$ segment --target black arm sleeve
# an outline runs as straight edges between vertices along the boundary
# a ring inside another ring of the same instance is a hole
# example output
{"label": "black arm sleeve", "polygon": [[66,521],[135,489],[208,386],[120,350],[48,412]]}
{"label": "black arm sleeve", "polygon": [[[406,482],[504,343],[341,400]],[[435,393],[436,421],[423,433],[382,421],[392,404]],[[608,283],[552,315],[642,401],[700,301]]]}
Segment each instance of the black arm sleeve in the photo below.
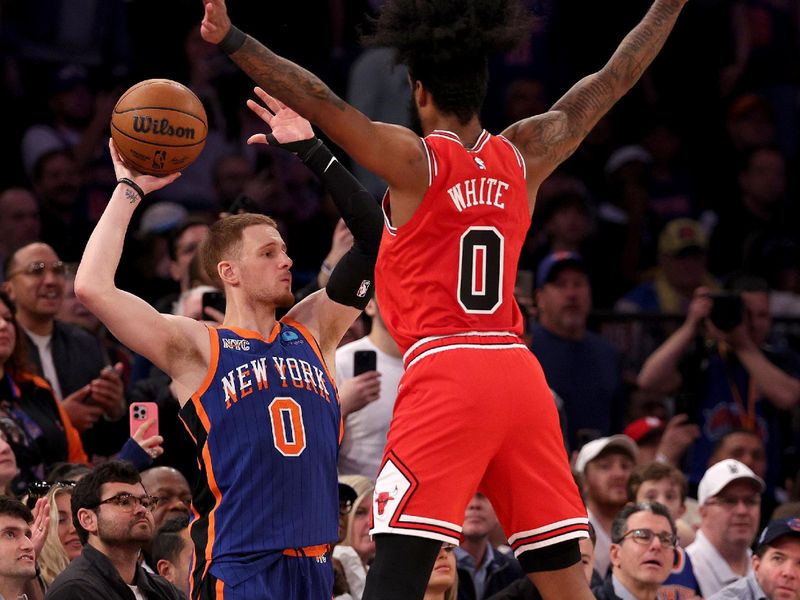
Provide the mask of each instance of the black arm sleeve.
{"label": "black arm sleeve", "polygon": [[342,258],[334,269],[326,286],[327,295],[336,302],[361,309],[365,307],[372,294],[374,277],[374,269],[382,233],[383,216],[378,203],[343,165],[336,158],[319,138],[283,144],[279,143],[272,135],[268,134],[270,145],[276,145],[296,153],[320,179],[331,194],[333,200],[354,238],[353,247]]}

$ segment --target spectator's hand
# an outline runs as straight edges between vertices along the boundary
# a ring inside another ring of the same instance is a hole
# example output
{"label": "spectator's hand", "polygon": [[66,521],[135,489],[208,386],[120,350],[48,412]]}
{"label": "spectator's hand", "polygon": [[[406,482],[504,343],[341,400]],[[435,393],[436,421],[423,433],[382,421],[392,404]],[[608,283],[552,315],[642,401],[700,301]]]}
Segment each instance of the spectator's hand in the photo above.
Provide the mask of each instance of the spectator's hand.
{"label": "spectator's hand", "polygon": [[31,539],[36,559],[40,556],[42,549],[48,534],[50,519],[50,509],[48,500],[45,496],[38,499],[32,510],[34,519],[31,525]]}
{"label": "spectator's hand", "polygon": [[231,26],[231,21],[227,14],[227,10],[224,0],[204,0],[205,12],[201,25],[201,36],[207,42],[214,44],[219,44],[228,32]]}
{"label": "spectator's hand", "polygon": [[657,454],[665,456],[673,465],[677,465],[682,457],[689,447],[700,435],[700,430],[698,425],[689,422],[689,417],[685,414],[678,414],[669,420],[663,433],[657,450]]}
{"label": "spectator's hand", "polygon": [[124,396],[124,387],[120,374],[123,367],[122,363],[118,363],[111,367],[107,367],[101,370],[99,377],[91,381],[90,385],[92,401],[103,409],[104,414],[111,420],[116,420],[124,416],[126,409],[126,404]]}
{"label": "spectator's hand", "polygon": [[81,433],[91,428],[104,413],[103,409],[93,403],[90,397],[91,389],[91,385],[86,385],[65,398],[62,405],[70,420],[74,427]]}
{"label": "spectator's hand", "polygon": [[[310,123],[290,108],[270,95],[261,88],[257,87],[253,90],[267,108],[250,99],[246,100],[248,108],[266,123],[270,128],[273,136],[280,144],[298,141],[308,140],[314,137],[314,133]],[[250,136],[247,141],[248,144],[269,144],[266,134],[261,133]]]}
{"label": "spectator's hand", "polygon": [[145,194],[155,191],[162,188],[176,180],[182,174],[179,172],[164,176],[159,176],[145,175],[128,166],[118,151],[111,137],[109,140],[109,148],[115,172],[115,175],[118,180],[123,177],[131,179],[136,182]]}
{"label": "spectator's hand", "polygon": [[704,287],[698,287],[695,291],[687,312],[686,324],[690,325],[695,331],[699,328],[700,324],[706,320],[710,313],[713,301],[709,296],[709,290]]}
{"label": "spectator's hand", "polygon": [[142,422],[132,437],[140,447],[148,453],[153,460],[165,452],[164,451],[161,445],[163,442],[163,437],[159,435],[144,438],[144,434],[150,425],[154,422],[154,418],[149,418]]}
{"label": "spectator's hand", "polygon": [[339,392],[342,416],[344,416],[362,409],[368,404],[377,400],[380,396],[380,380],[381,374],[377,371],[368,371],[352,378],[344,380],[339,388]]}

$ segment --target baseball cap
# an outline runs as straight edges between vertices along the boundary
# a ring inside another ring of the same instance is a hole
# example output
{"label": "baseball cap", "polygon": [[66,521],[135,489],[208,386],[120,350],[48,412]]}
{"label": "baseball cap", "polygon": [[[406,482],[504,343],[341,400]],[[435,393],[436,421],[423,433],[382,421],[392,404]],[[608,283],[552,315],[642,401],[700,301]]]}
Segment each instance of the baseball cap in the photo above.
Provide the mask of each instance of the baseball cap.
{"label": "baseball cap", "polygon": [[557,275],[559,271],[565,267],[570,266],[574,267],[583,272],[586,273],[585,263],[578,253],[570,251],[558,251],[550,254],[543,259],[540,263],[537,270],[536,284],[539,289],[547,283],[551,282]]}
{"label": "baseball cap", "polygon": [[708,244],[708,239],[706,234],[699,222],[688,218],[679,218],[668,222],[663,229],[659,237],[658,248],[658,253],[673,256],[677,256],[689,250],[704,252],[707,248]]}
{"label": "baseball cap", "polygon": [[624,429],[623,433],[629,437],[638,444],[650,436],[657,433],[663,432],[665,428],[665,422],[661,419],[652,416],[648,416],[636,420],[632,422]]}
{"label": "baseball cap", "polygon": [[770,545],[779,538],[785,536],[790,536],[800,538],[800,519],[794,517],[789,518],[770,521],[761,533],[756,544],[757,549],[765,545]]}
{"label": "baseball cap", "polygon": [[188,216],[188,212],[185,207],[174,202],[164,201],[154,203],[150,206],[142,213],[138,231],[142,234],[157,234],[164,233],[178,226],[186,220]]}
{"label": "baseball cap", "polygon": [[618,434],[607,437],[599,438],[585,444],[581,449],[575,463],[575,470],[582,474],[587,464],[596,458],[603,452],[610,448],[618,448],[629,455],[635,461],[638,454],[638,448],[633,440],[625,434]]}
{"label": "baseball cap", "polygon": [[748,467],[744,464],[734,459],[724,459],[708,468],[700,481],[698,488],[698,502],[700,506],[704,505],[706,501],[720,493],[724,488],[732,482],[743,479],[747,479],[753,481],[758,484],[762,493],[765,488],[765,482],[759,477]]}

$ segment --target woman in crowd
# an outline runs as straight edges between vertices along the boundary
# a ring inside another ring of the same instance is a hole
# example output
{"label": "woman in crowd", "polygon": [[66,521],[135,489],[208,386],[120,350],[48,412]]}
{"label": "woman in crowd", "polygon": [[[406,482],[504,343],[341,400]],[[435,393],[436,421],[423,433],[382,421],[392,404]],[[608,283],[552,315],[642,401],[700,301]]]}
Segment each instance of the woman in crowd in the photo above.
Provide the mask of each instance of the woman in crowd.
{"label": "woman in crowd", "polygon": [[44,479],[45,470],[53,463],[61,461],[83,463],[88,462],[79,433],[73,426],[47,381],[33,373],[26,360],[23,343],[18,344],[19,332],[15,317],[15,306],[6,293],[0,290],[0,429],[14,454],[19,472],[18,476],[12,483],[11,491],[20,496],[31,482]]}
{"label": "woman in crowd", "polygon": [[358,494],[348,517],[346,537],[343,542],[335,547],[333,556],[340,560],[343,565],[353,600],[361,600],[366,578],[367,570],[375,555],[375,545],[369,533],[370,525],[370,517],[374,487],[374,481],[366,477],[358,475],[349,475],[340,477],[340,481],[352,487]]}
{"label": "woman in crowd", "polygon": [[41,577],[45,587],[49,587],[53,581],[82,551],[82,545],[73,524],[71,509],[71,497],[75,482],[66,480],[53,483],[46,495],[48,509],[50,513],[50,523],[42,551],[38,559]]}
{"label": "woman in crowd", "polygon": [[458,593],[458,587],[456,563],[453,545],[444,543],[438,554],[423,600],[456,600]]}

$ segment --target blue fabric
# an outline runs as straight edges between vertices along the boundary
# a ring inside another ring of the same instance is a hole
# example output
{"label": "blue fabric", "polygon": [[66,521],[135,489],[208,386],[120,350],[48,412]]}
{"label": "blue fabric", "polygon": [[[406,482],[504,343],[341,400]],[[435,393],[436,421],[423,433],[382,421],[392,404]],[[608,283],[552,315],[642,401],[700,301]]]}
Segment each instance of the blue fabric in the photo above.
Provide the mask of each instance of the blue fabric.
{"label": "blue fabric", "polygon": [[541,364],[549,386],[563,399],[569,448],[578,449],[588,439],[579,439],[581,429],[591,437],[607,436],[621,429],[621,421],[624,408],[624,392],[621,371],[621,357],[614,347],[602,337],[592,332],[587,332],[581,341],[566,339],[551,333],[539,324],[535,324],[532,329],[531,349]]}

